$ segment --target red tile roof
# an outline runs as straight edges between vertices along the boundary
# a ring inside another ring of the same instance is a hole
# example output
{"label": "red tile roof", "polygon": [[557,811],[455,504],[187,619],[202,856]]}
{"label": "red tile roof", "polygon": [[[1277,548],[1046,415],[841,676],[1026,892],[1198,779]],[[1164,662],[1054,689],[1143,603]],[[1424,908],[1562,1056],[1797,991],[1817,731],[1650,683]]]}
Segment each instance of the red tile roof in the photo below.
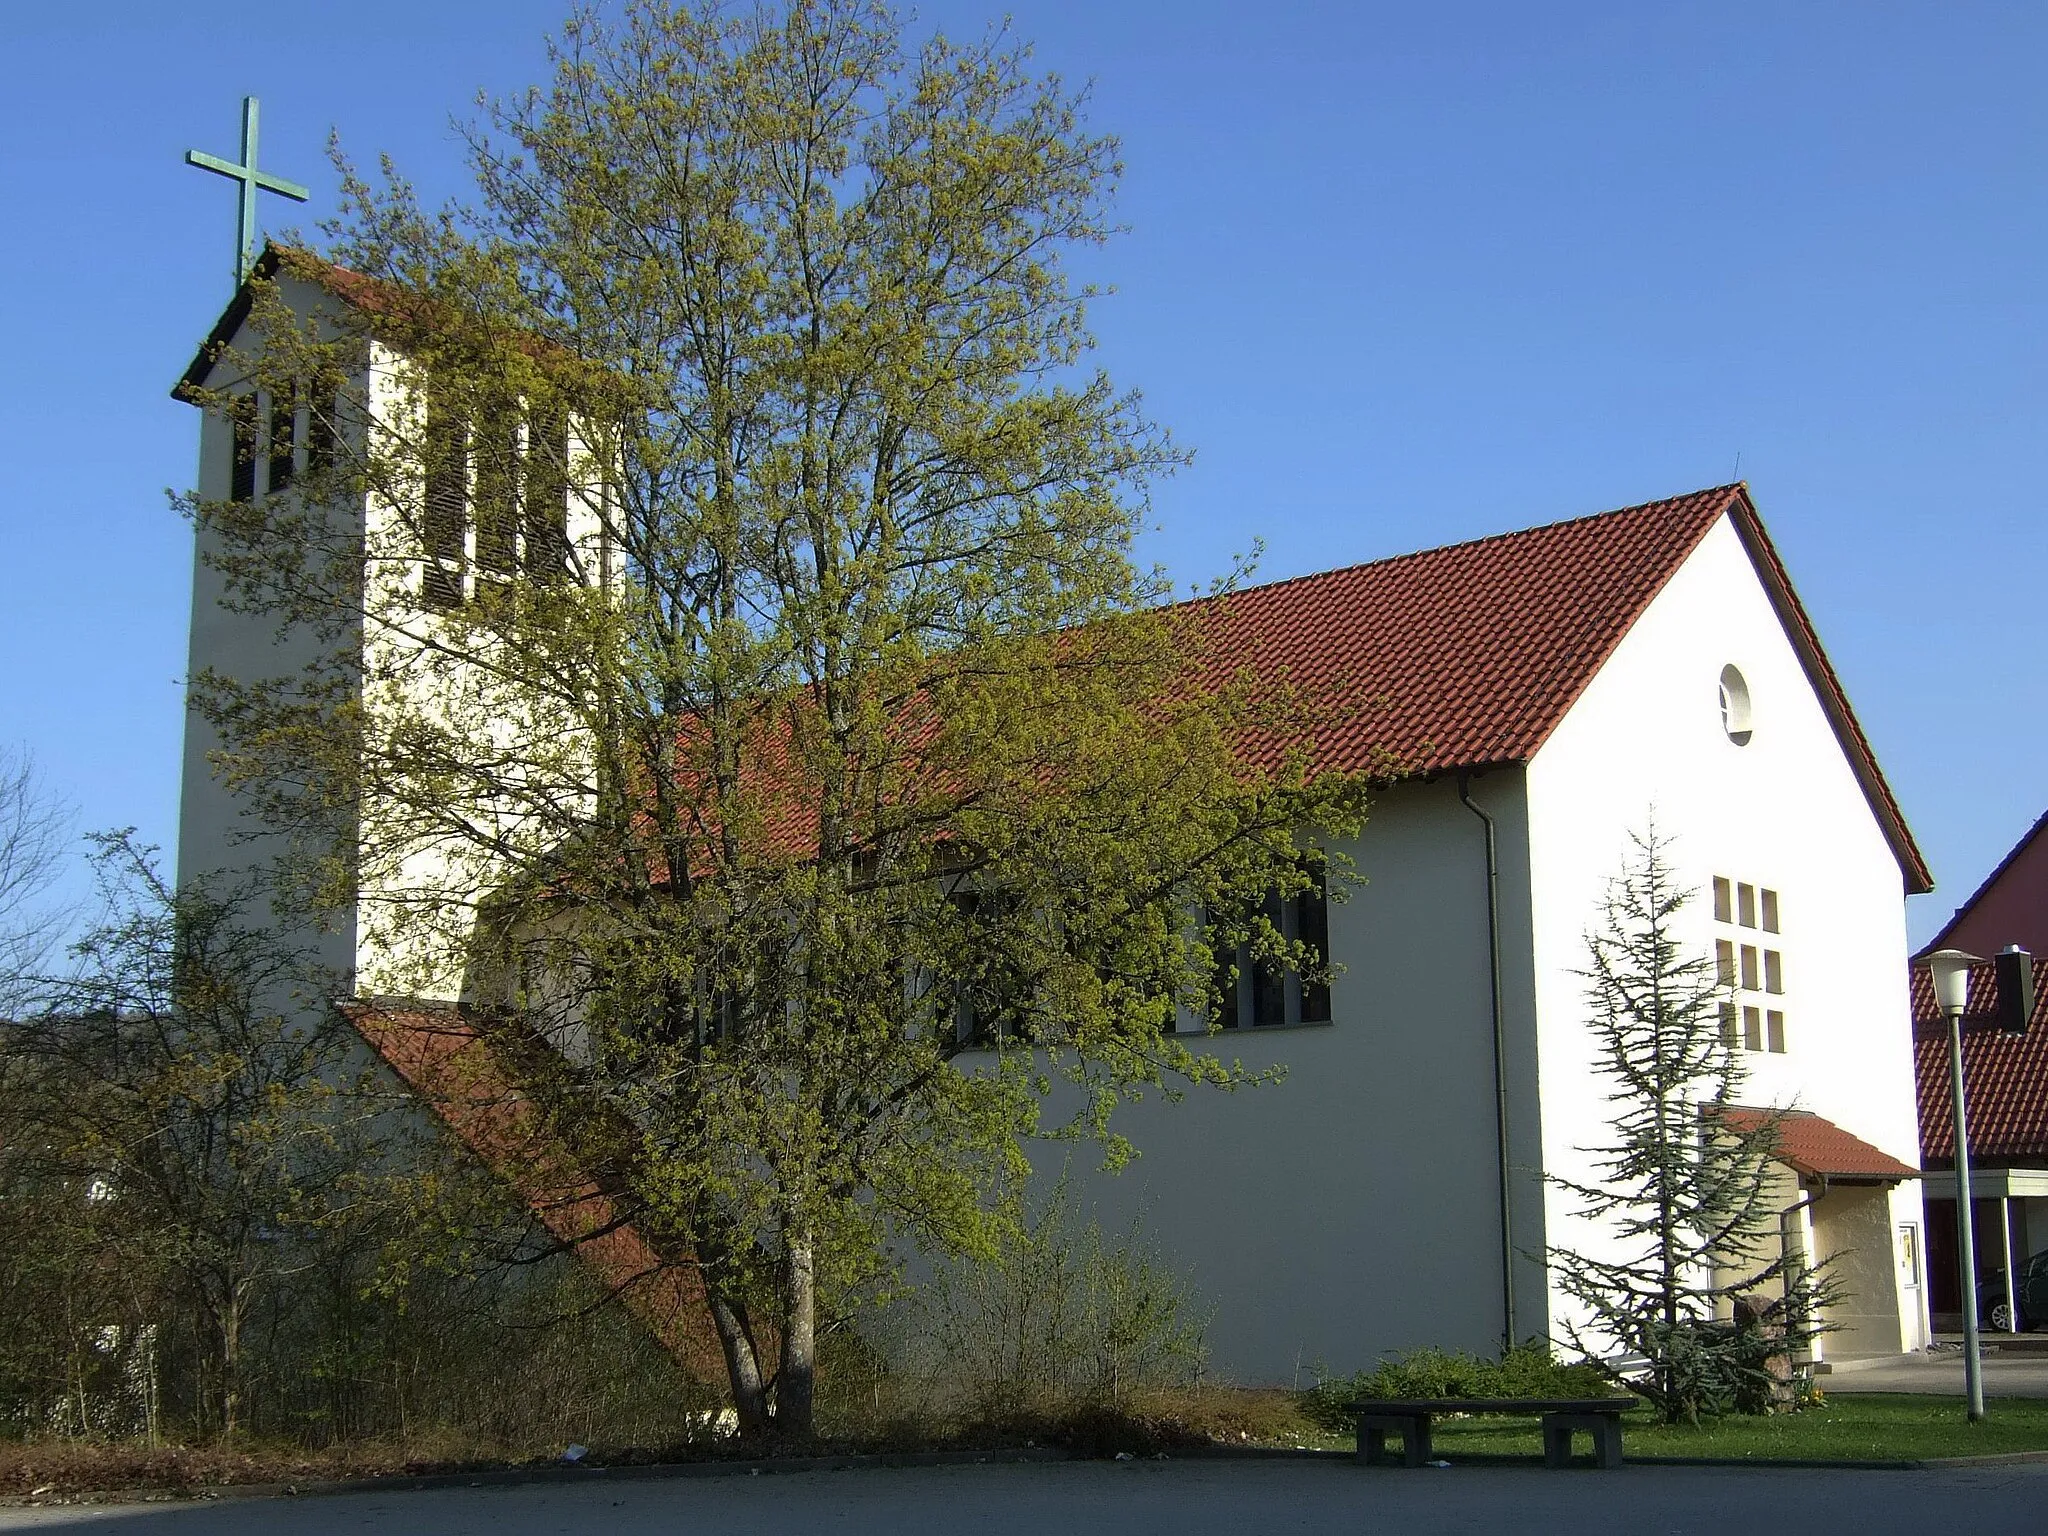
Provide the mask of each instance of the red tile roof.
{"label": "red tile roof", "polygon": [[692,1256],[664,1251],[627,1215],[618,1191],[588,1169],[521,1083],[517,1049],[494,1037],[492,1022],[453,1005],[358,1001],[340,1004],[340,1010],[378,1054],[426,1102],[468,1149],[516,1191],[549,1232],[575,1255],[609,1295],[620,1297],[682,1366],[700,1379],[714,1379],[723,1364],[717,1341],[706,1324],[702,1279]]}
{"label": "red tile roof", "polygon": [[[1964,1079],[1972,1158],[2012,1160],[2048,1158],[2048,956],[2035,960],[2036,1006],[2025,1035],[2006,1035],[1990,1025],[1997,1003],[1995,968],[1990,962],[1972,968],[1969,999],[1964,1018]],[[1953,1164],[1954,1140],[1946,1023],[1936,1007],[1928,968],[1916,962],[1910,970],[1922,1153],[1929,1163]]]}
{"label": "red tile roof", "polygon": [[1737,1131],[1752,1131],[1761,1127],[1773,1113],[1777,1114],[1775,1159],[1805,1177],[1893,1181],[1919,1178],[1919,1171],[1817,1114],[1799,1110],[1775,1111],[1747,1108],[1729,1108],[1720,1114]]}
{"label": "red tile roof", "polygon": [[1304,692],[1352,705],[1313,743],[1319,767],[1372,772],[1387,753],[1409,774],[1526,762],[1533,756],[1642,612],[1717,519],[1742,498],[1741,487],[1727,486],[1650,504],[1266,585],[1184,606],[1211,621],[1210,646],[1219,657],[1289,681]]}
{"label": "red tile roof", "polygon": [[1643,612],[1718,520],[1729,517],[1747,550],[1912,890],[1931,889],[1930,874],[1812,626],[1743,485],[1728,485],[1630,508],[1277,583],[1185,606],[1192,614],[1213,610],[1212,650],[1220,657],[1342,706],[1312,741],[1315,762],[1326,769],[1383,773],[1391,757],[1396,772],[1411,776],[1526,762],[1534,756]]}
{"label": "red tile roof", "polygon": [[[1225,665],[1289,684],[1323,706],[1324,724],[1308,743],[1244,743],[1253,758],[1277,758],[1285,746],[1307,745],[1319,769],[1406,777],[1522,763],[1532,758],[1643,612],[1719,518],[1732,520],[1914,893],[1932,889],[1931,875],[1744,485],[1726,485],[1660,501],[1253,588],[1180,606],[1183,613],[1209,624],[1209,651]],[[281,267],[322,284],[346,302],[374,310],[399,304],[394,289],[302,252],[267,246],[255,276],[268,277]],[[202,385],[215,356],[245,320],[252,297],[245,283],[172,393],[184,399]]]}

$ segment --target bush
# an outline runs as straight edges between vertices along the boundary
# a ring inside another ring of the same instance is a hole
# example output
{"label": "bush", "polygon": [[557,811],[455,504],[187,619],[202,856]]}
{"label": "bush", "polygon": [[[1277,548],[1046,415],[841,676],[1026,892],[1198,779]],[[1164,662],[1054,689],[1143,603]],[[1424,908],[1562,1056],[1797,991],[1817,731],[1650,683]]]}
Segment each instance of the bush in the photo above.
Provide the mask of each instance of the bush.
{"label": "bush", "polygon": [[941,1404],[999,1424],[1065,1412],[1081,1401],[1120,1407],[1134,1390],[1185,1387],[1197,1380],[1204,1353],[1204,1321],[1185,1275],[1159,1251],[1136,1221],[1126,1234],[1105,1234],[1098,1222],[1077,1219],[1062,1175],[1033,1210],[1020,1190],[1006,1194],[1007,1213],[992,1255],[942,1260],[897,1315],[904,1347],[898,1352],[907,1373],[930,1383]]}
{"label": "bush", "polygon": [[1301,1396],[1303,1412],[1322,1429],[1337,1434],[1349,1432],[1354,1422],[1341,1406],[1356,1399],[1541,1398],[1606,1396],[1612,1389],[1605,1375],[1594,1364],[1559,1362],[1545,1341],[1531,1340],[1493,1361],[1462,1352],[1425,1348],[1396,1355],[1372,1369],[1346,1376],[1326,1378]]}

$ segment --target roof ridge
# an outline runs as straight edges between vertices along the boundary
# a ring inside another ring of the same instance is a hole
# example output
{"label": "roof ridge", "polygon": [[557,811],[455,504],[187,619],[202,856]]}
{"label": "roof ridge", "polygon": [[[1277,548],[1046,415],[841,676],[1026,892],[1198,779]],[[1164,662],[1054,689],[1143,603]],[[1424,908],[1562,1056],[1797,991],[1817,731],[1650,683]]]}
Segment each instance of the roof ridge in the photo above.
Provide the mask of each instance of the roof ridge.
{"label": "roof ridge", "polygon": [[2048,812],[2044,812],[2007,852],[1970,895],[1958,906],[1936,936],[1911,958],[1916,962],[1944,945],[1954,931],[1971,912],[1975,905],[2000,881],[2022,854],[2048,826]]}
{"label": "roof ridge", "polygon": [[1500,544],[1556,530],[1677,506],[1710,497],[1718,499],[1718,509],[1724,512],[1736,493],[1747,490],[1747,481],[1737,481],[1593,513],[1389,555],[1185,599],[1169,606],[1184,607],[1321,580],[1371,568],[1391,567],[1430,556]]}

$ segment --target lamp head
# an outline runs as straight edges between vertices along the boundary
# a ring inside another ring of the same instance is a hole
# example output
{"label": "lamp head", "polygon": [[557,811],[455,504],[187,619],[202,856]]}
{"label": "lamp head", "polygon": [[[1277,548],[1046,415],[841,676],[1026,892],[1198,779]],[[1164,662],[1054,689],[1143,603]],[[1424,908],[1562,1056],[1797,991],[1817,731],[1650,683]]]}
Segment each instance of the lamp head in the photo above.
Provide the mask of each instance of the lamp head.
{"label": "lamp head", "polygon": [[1981,962],[1981,957],[1956,949],[1942,949],[1926,956],[1938,1005],[1944,1014],[1955,1016],[1963,1012],[1967,1003],[1969,974],[1972,966]]}

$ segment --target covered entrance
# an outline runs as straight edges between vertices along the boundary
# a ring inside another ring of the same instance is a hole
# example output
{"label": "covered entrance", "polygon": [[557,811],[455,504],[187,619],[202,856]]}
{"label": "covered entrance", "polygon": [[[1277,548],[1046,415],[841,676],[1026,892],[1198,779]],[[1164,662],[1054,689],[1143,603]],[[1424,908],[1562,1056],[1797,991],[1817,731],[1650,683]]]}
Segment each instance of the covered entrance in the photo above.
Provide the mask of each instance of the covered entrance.
{"label": "covered entrance", "polygon": [[[2021,1332],[2048,1327],[2048,1261],[2034,1274],[2031,1260],[2048,1252],[2048,1168],[1972,1167],[1972,1208],[1976,1238],[1976,1279],[1980,1301],[1980,1323],[1986,1332],[2010,1332],[2016,1315]],[[1924,1174],[1930,1302],[1934,1327],[1941,1332],[1961,1329],[1961,1290],[1954,1172],[1944,1169]]]}

